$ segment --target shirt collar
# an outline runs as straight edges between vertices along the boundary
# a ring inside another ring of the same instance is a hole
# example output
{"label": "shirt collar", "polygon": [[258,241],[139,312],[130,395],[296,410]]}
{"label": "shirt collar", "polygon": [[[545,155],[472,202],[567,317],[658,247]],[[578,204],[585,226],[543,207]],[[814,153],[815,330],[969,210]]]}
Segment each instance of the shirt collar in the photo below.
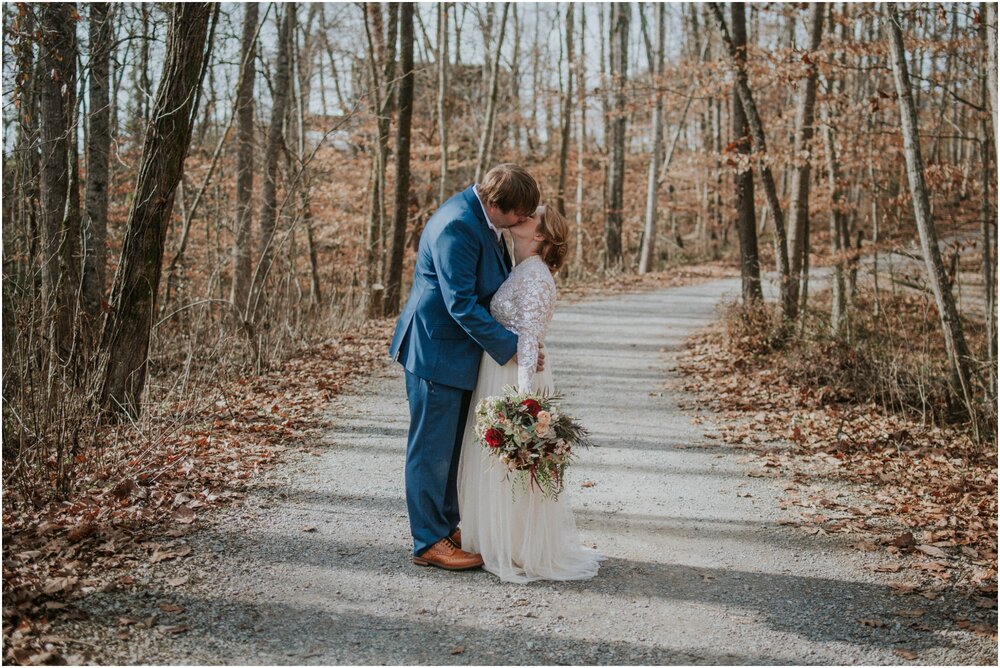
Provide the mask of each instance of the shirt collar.
{"label": "shirt collar", "polygon": [[489,227],[495,234],[499,241],[501,237],[502,231],[494,226],[490,220],[490,218],[486,211],[485,207],[482,202],[482,199],[480,198],[477,185],[473,185],[473,189],[480,204],[483,210],[484,216],[487,222]]}

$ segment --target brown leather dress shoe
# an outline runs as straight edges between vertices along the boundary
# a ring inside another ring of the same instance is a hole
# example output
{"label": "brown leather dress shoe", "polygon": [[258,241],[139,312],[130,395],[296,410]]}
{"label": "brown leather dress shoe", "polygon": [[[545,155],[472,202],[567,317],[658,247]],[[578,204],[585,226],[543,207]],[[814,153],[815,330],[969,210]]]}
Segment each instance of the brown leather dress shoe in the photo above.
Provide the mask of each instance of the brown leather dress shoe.
{"label": "brown leather dress shoe", "polygon": [[466,570],[481,567],[483,563],[482,557],[478,554],[463,551],[454,544],[449,537],[442,539],[419,555],[412,558],[413,563],[420,566],[433,566],[448,570]]}
{"label": "brown leather dress shoe", "polygon": [[458,548],[462,548],[461,535],[461,528],[456,528],[454,532],[449,536],[449,540],[451,540]]}

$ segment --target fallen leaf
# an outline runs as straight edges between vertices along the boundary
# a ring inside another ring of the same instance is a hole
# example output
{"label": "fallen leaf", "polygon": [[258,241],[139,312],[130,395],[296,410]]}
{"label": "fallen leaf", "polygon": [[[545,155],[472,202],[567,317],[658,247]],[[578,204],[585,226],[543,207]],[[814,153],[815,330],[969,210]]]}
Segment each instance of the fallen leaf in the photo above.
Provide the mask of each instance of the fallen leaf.
{"label": "fallen leaf", "polygon": [[907,660],[914,660],[918,658],[917,654],[911,650],[899,648],[895,650],[895,653],[901,657]]}
{"label": "fallen leaf", "polygon": [[163,632],[169,634],[177,634],[186,632],[190,630],[190,627],[187,625],[179,625],[162,628]]}
{"label": "fallen leaf", "polygon": [[160,603],[158,607],[163,611],[169,613],[178,613],[183,612],[184,607],[176,604]]}
{"label": "fallen leaf", "polygon": [[937,558],[946,558],[949,556],[944,551],[937,547],[930,545],[918,545],[915,549],[929,556]]}
{"label": "fallen leaf", "polygon": [[196,517],[196,513],[190,508],[186,506],[181,506],[174,510],[172,515],[173,519],[183,524],[189,524],[195,521]]}
{"label": "fallen leaf", "polygon": [[451,655],[456,655],[464,653],[466,647],[462,646],[455,646],[451,651]]}
{"label": "fallen leaf", "polygon": [[168,585],[174,587],[182,585],[188,582],[190,576],[182,576],[173,578],[169,578],[165,581]]}
{"label": "fallen leaf", "polygon": [[874,628],[884,628],[888,626],[888,624],[881,620],[863,618],[859,620],[863,625]]}
{"label": "fallen leaf", "polygon": [[873,569],[875,572],[890,573],[894,573],[899,571],[901,567],[899,563],[892,563],[888,564],[884,564],[877,566]]}
{"label": "fallen leaf", "polygon": [[317,531],[317,527],[312,525],[308,525],[302,528],[303,533],[304,532],[315,532]]}
{"label": "fallen leaf", "polygon": [[905,609],[896,611],[896,615],[901,617],[908,618],[918,618],[922,616],[926,613],[926,609],[922,608],[913,608],[911,609]]}
{"label": "fallen leaf", "polygon": [[585,480],[579,485],[583,488],[590,488],[595,486],[596,482],[592,480]]}
{"label": "fallen leaf", "polygon": [[888,542],[893,546],[901,548],[909,547],[915,544],[915,540],[913,534],[910,532],[905,532]]}

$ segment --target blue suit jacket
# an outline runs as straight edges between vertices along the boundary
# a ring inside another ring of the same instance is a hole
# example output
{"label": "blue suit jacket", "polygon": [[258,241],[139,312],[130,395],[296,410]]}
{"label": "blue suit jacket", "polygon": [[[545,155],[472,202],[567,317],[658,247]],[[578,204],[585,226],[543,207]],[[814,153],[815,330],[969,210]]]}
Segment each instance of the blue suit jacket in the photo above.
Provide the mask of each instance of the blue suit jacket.
{"label": "blue suit jacket", "polygon": [[489,227],[477,195],[471,186],[444,203],[428,221],[421,235],[410,294],[397,323],[389,354],[412,373],[424,379],[467,390],[474,389],[483,350],[502,366],[517,352],[517,336],[495,321],[489,311],[489,302],[508,274],[495,234]]}

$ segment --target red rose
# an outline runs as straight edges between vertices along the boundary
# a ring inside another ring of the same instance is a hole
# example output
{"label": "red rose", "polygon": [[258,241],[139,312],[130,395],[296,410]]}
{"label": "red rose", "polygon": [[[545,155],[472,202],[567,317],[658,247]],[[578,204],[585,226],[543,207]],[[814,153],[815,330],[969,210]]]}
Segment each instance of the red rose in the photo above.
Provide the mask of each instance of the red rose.
{"label": "red rose", "polygon": [[533,418],[536,417],[541,410],[541,406],[536,400],[530,399],[526,399],[520,404],[525,407],[526,407],[527,411]]}
{"label": "red rose", "polygon": [[494,428],[489,428],[484,435],[484,439],[490,448],[496,448],[501,446],[504,440],[502,432]]}

